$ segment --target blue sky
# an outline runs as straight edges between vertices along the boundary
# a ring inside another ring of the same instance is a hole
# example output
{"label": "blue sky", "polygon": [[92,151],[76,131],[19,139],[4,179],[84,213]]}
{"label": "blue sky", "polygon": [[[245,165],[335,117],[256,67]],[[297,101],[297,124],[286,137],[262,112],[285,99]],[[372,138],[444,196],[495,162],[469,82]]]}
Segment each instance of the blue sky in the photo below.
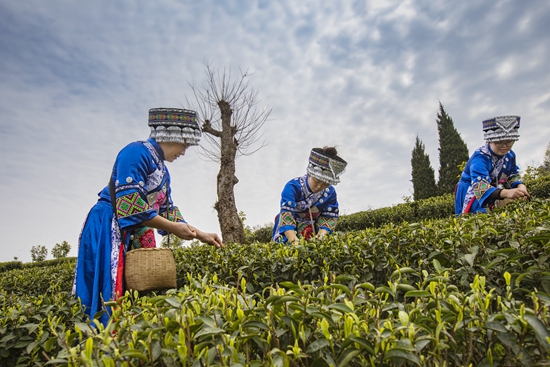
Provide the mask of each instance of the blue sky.
{"label": "blue sky", "polygon": [[[550,136],[550,41],[550,4],[546,1],[354,1],[116,1],[8,0],[0,2],[0,185],[4,207],[0,215],[3,236],[0,261],[30,261],[30,248],[35,245],[53,246],[65,240],[73,246],[70,255],[75,256],[80,229],[99,192],[107,182],[117,152],[129,142],[148,138],[147,110],[154,107],[187,107],[192,95],[189,83],[204,81],[206,60],[218,68],[249,70],[251,86],[259,92],[260,108],[272,108],[271,117],[262,130],[266,146],[254,155],[237,159],[236,201],[251,226],[272,222],[278,210],[281,189],[288,180],[305,173],[309,151],[314,147],[336,145],[349,166],[337,188],[341,210],[344,214],[397,204],[412,194],[410,158],[417,134],[424,143],[436,173],[439,167],[436,116],[441,101],[471,152],[484,143],[480,121],[491,116],[514,114],[522,116],[521,138],[514,147],[521,168],[541,164]],[[205,231],[220,232],[215,211],[217,164],[201,160],[194,147],[181,159],[168,165],[173,179],[173,198],[188,222]]]}

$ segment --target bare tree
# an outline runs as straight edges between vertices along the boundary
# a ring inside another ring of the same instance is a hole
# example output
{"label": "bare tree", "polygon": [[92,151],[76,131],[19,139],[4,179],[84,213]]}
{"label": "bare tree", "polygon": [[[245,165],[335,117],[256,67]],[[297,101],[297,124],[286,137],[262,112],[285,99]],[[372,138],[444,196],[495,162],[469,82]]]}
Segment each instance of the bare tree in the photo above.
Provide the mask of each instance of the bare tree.
{"label": "bare tree", "polygon": [[190,84],[198,107],[198,115],[206,141],[209,143],[209,147],[201,146],[200,154],[207,159],[221,164],[217,179],[217,195],[218,199],[214,206],[217,212],[221,231],[224,242],[244,243],[245,236],[242,222],[239,217],[234,196],[234,187],[239,181],[235,175],[236,169],[235,161],[239,156],[252,154],[264,146],[263,141],[259,146],[255,145],[262,136],[260,130],[268,118],[271,112],[271,108],[257,109],[259,101],[257,92],[250,86],[249,73],[240,71],[238,78],[232,79],[231,71],[226,68],[221,72],[217,69],[212,68],[209,63],[205,63],[206,69],[206,78],[200,85]]}

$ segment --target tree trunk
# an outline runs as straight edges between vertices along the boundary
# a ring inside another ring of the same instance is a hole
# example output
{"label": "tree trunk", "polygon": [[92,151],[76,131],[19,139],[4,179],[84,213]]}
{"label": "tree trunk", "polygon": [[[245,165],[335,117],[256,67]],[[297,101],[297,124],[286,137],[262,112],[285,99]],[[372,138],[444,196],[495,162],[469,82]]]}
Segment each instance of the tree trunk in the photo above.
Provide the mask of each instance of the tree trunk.
{"label": "tree trunk", "polygon": [[220,150],[221,155],[220,168],[217,178],[217,189],[218,201],[215,205],[215,209],[217,210],[221,233],[224,242],[244,243],[245,239],[243,225],[238,215],[234,193],[234,185],[238,183],[238,179],[235,175],[235,161],[237,149],[237,142],[235,138],[235,128],[231,126],[231,122],[232,110],[228,102],[222,100],[217,103],[220,109],[222,125]]}

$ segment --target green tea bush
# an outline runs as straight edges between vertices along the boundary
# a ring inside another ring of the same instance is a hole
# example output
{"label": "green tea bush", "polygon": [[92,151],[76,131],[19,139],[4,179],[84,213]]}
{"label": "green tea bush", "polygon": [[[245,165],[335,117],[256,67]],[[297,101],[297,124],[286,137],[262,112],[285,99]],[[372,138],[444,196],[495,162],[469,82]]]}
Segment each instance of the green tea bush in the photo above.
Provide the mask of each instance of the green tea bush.
{"label": "green tea bush", "polygon": [[398,224],[404,222],[417,222],[428,219],[437,219],[450,217],[454,215],[454,196],[450,194],[434,197],[426,199],[418,200],[408,203],[403,203],[388,207],[360,212],[348,215],[344,215],[340,216],[336,229],[338,231],[347,231],[360,230],[368,228],[377,228],[389,223]]}
{"label": "green tea bush", "polygon": [[79,302],[67,293],[58,291],[47,294],[35,296],[17,295],[0,291],[0,366],[41,366],[48,362],[48,354],[56,354],[64,348],[73,347],[67,344],[63,345],[65,338],[76,323],[81,323],[86,319]]}
{"label": "green tea bush", "polygon": [[272,239],[273,225],[267,225],[262,227],[255,230],[252,235],[252,242],[269,243]]}
{"label": "green tea bush", "polygon": [[20,261],[13,261],[0,263],[0,273],[11,270],[18,269],[26,269],[44,267],[56,267],[61,264],[70,263],[74,265],[76,262],[76,257],[66,257],[57,259],[40,261],[38,262],[32,262],[24,263]]}
{"label": "green tea bush", "polygon": [[487,214],[469,215],[436,220],[428,220],[417,223],[388,224],[382,227],[336,234],[319,241],[302,242],[294,246],[272,243],[268,244],[232,245],[219,250],[205,245],[175,250],[179,286],[186,285],[186,275],[202,276],[215,274],[229,284],[234,285],[241,274],[248,280],[249,291],[257,291],[274,284],[289,281],[312,284],[321,280],[326,276],[351,275],[362,281],[368,281],[377,286],[383,285],[397,267],[409,267],[419,271],[434,271],[434,259],[449,271],[454,284],[466,291],[477,274],[485,276],[489,287],[494,288],[497,294],[503,295],[502,274],[507,271],[520,281],[527,293],[536,289],[550,291],[546,273],[550,273],[549,265],[547,261],[549,254],[548,241],[541,240],[550,230],[550,201],[534,199],[528,202],[519,201]]}
{"label": "green tea bush", "polygon": [[523,176],[523,180],[526,185],[531,196],[538,198],[550,198],[550,172],[541,167],[537,168],[533,168],[529,167],[526,172]]}
{"label": "green tea bush", "polygon": [[109,302],[114,312],[107,327],[85,317],[78,302],[62,290],[70,290],[75,262],[66,261],[54,266],[7,270],[0,279],[0,365],[179,366],[220,365],[245,366],[523,366],[546,365],[549,359],[550,249],[550,201],[533,198],[529,201],[517,201],[489,213],[401,223],[336,234],[321,240],[302,242],[295,246],[271,243],[234,244],[218,250],[210,245],[175,249],[179,288],[160,295],[127,294],[115,302]]}
{"label": "green tea bush", "polygon": [[[336,229],[338,231],[345,231],[360,230],[368,228],[375,228],[389,223],[398,224],[405,222],[411,223],[429,219],[435,219],[448,218],[454,215],[454,194],[447,194],[441,196],[433,197],[395,205],[391,207],[387,207],[376,209],[340,216]],[[528,168],[524,174],[523,179],[532,197],[542,199],[550,198],[550,173],[541,168]]]}
{"label": "green tea bush", "polygon": [[20,261],[9,261],[11,262],[6,262],[0,263],[0,273],[11,270],[15,269],[19,269],[22,268],[23,263]]}
{"label": "green tea bush", "polygon": [[[54,311],[61,315],[52,317],[43,307],[31,312],[47,322],[10,328],[10,335],[27,336],[26,330],[33,330],[22,344],[9,344],[8,351],[19,349],[20,355],[0,356],[0,362],[7,366],[19,365],[118,366],[405,366],[524,366],[546,365],[550,356],[550,341],[549,295],[531,291],[532,308],[514,298],[514,284],[509,273],[502,275],[506,290],[503,296],[496,296],[493,290],[487,288],[484,276],[476,276],[466,292],[459,291],[452,285],[447,273],[414,273],[404,268],[396,271],[387,281],[386,286],[376,288],[368,282],[361,283],[351,277],[340,277],[332,283],[325,282],[315,285],[286,282],[253,294],[247,291],[247,282],[243,277],[237,280],[238,286],[230,287],[214,278],[210,281],[188,278],[188,285],[164,295],[145,297],[128,293],[116,302],[110,302],[113,312],[110,322],[104,327],[95,320],[83,322],[74,321],[79,315],[75,304]],[[403,281],[404,277],[412,274],[416,280],[414,285]],[[398,291],[404,291],[404,301],[399,301]],[[47,301],[49,308],[58,303]]]}
{"label": "green tea bush", "polygon": [[[174,249],[179,287],[187,285],[187,274],[200,277],[216,275],[226,283],[235,286],[239,275],[248,279],[249,291],[255,292],[275,284],[288,281],[312,284],[320,282],[326,276],[350,275],[361,281],[368,281],[377,286],[382,286],[397,267],[409,267],[419,271],[434,271],[434,259],[449,271],[454,283],[466,291],[476,274],[485,275],[489,287],[501,296],[503,291],[502,274],[507,271],[520,281],[526,293],[536,289],[550,292],[546,273],[550,273],[547,260],[549,255],[548,241],[533,240],[548,233],[550,226],[550,204],[548,200],[533,199],[527,202],[519,201],[487,214],[471,215],[435,220],[427,220],[416,223],[387,224],[382,227],[336,234],[323,240],[303,242],[295,246],[272,243],[235,244],[221,249],[203,245]],[[56,287],[69,291],[72,285],[74,268],[73,262],[65,262],[56,267],[46,267],[30,269],[17,269],[3,273],[0,282],[1,289],[18,294],[35,295],[43,294]]]}
{"label": "green tea bush", "polygon": [[76,257],[64,257],[62,258],[53,259],[35,262],[24,263],[22,266],[23,269],[27,269],[45,267],[54,267],[68,263],[74,265],[76,262]]}
{"label": "green tea bush", "polygon": [[25,264],[20,268],[15,269],[3,272],[0,278],[0,290],[18,295],[35,296],[42,295],[59,290],[68,292],[71,290],[74,276],[75,264],[75,257],[55,260],[45,261],[41,264],[33,263]]}

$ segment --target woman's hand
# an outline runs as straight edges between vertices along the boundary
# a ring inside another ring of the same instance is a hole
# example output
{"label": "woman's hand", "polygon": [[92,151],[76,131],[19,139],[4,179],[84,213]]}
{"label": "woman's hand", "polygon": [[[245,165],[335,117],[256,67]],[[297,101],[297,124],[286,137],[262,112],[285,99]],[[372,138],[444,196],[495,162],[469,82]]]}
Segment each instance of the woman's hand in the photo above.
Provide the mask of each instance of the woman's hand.
{"label": "woman's hand", "polygon": [[522,184],[517,187],[513,189],[503,189],[501,192],[501,197],[504,199],[511,199],[511,200],[520,198],[524,200],[526,200],[530,196],[525,186],[525,185]]}
{"label": "woman's hand", "polygon": [[197,238],[197,232],[195,228],[183,222],[177,222],[172,231],[173,234],[182,239],[187,240],[191,240]]}
{"label": "woman's hand", "polygon": [[209,233],[203,232],[197,229],[190,226],[190,227],[194,229],[196,233],[196,238],[200,241],[214,246],[220,248],[224,246],[222,241],[217,234],[213,233]]}
{"label": "woman's hand", "polygon": [[316,237],[316,238],[320,239],[324,237],[326,235],[330,233],[328,231],[324,229],[320,229],[317,234]]}
{"label": "woman's hand", "polygon": [[284,233],[287,239],[287,242],[293,244],[297,244],[299,243],[299,239],[297,236],[297,235],[296,231],[292,230],[288,230],[284,232]]}
{"label": "woman's hand", "polygon": [[189,240],[198,239],[199,241],[213,245],[217,247],[223,247],[223,243],[216,233],[205,233],[184,222],[172,222],[161,216],[155,216],[154,218],[143,222],[144,225],[158,229],[161,229],[173,234],[184,240]]}
{"label": "woman's hand", "polygon": [[[217,234],[213,233],[209,233],[203,232],[192,226],[186,223],[180,222],[178,227],[182,228],[181,229],[181,236],[179,233],[173,232],[177,237],[187,240],[197,239],[202,242],[215,246],[219,248],[223,247],[222,241]],[[185,235],[187,237],[181,237]]]}

